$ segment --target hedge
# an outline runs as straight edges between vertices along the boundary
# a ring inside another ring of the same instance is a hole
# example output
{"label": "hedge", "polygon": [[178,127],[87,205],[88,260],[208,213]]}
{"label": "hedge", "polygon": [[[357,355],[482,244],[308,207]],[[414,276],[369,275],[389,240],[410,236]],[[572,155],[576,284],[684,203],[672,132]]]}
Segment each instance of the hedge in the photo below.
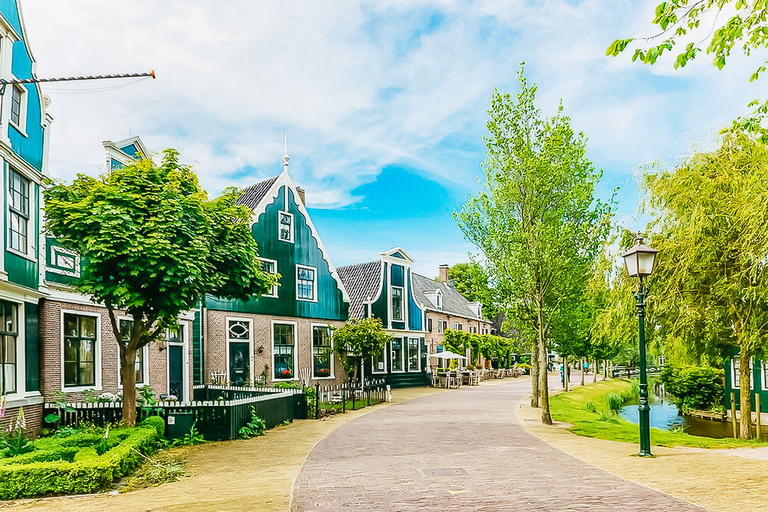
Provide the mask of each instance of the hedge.
{"label": "hedge", "polygon": [[0,466],[0,499],[6,500],[56,494],[81,494],[97,492],[109,488],[115,479],[122,477],[138,465],[142,456],[136,452],[146,453],[154,448],[157,432],[153,426],[142,426],[122,432],[117,429],[110,433],[110,438],[121,439],[120,444],[98,457],[94,452],[71,463],[65,460],[47,461],[32,461],[36,452],[41,457],[45,457],[44,453],[59,453],[64,460],[64,454],[74,454],[74,446],[83,446],[87,439],[91,442],[95,436],[91,434],[79,434],[62,440],[58,448],[52,447],[9,460],[7,464]]}

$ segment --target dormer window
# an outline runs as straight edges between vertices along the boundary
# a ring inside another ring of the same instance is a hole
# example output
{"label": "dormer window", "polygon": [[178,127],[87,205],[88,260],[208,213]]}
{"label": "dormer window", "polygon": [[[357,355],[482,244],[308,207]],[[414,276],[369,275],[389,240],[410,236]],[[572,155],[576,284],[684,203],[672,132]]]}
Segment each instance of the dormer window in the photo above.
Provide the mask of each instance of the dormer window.
{"label": "dormer window", "polygon": [[278,218],[278,234],[279,240],[292,243],[294,242],[294,235],[293,214],[284,211],[280,211]]}
{"label": "dormer window", "polygon": [[436,295],[436,308],[442,310],[443,305],[442,304],[442,294],[439,290]]}

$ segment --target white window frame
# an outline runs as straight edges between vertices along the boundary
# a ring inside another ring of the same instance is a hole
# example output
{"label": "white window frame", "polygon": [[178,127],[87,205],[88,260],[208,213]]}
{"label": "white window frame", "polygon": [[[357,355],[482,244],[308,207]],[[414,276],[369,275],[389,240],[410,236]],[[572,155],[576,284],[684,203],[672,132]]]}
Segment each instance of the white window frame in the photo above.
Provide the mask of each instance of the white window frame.
{"label": "white window frame", "polygon": [[[16,300],[2,299],[5,302],[15,304],[17,313],[16,323],[15,358],[15,392],[8,392],[6,396],[10,400],[18,399],[29,395],[25,388],[26,374],[26,356],[24,340],[26,340],[26,322],[22,320],[26,317],[26,310],[23,302],[17,302]],[[63,340],[62,342],[62,362],[63,360]],[[63,363],[62,365],[62,381],[63,379]]]}
{"label": "white window frame", "polygon": [[[182,350],[183,378],[182,377],[183,392],[187,394],[185,402],[190,402],[191,398],[189,395],[190,388],[189,383],[189,362],[188,341],[189,339],[187,330],[188,324],[185,322],[180,322],[179,328],[180,327],[182,338],[182,342],[172,342],[168,340],[169,336],[169,330],[166,330],[165,342],[167,346],[182,346]],[[170,395],[170,376],[169,372],[170,368],[170,350],[166,350],[166,390]],[[180,399],[183,397],[176,397]]]}
{"label": "white window frame", "polygon": [[[391,321],[404,322],[406,317],[405,312],[405,287],[392,285],[390,288],[390,305]],[[394,315],[395,308],[394,307],[394,292],[396,289],[400,289],[400,318],[395,318]]]}
{"label": "white window frame", "polygon": [[[300,265],[296,265],[295,275],[296,287],[296,300],[304,302],[318,302],[318,292],[317,288],[318,276],[317,268],[315,267]],[[313,295],[311,299],[299,297],[299,269],[311,270],[313,273],[313,285],[312,292],[313,290]]]}
{"label": "white window frame", "polygon": [[[335,379],[335,363],[336,361],[334,348],[333,331],[328,324],[315,323],[311,323],[311,340],[312,350],[311,355],[312,363],[311,367],[312,375],[312,379],[318,380]],[[323,377],[319,377],[315,376],[314,340],[314,331],[315,327],[319,327],[328,329],[331,342],[330,349],[331,347],[331,357],[330,368],[331,372],[329,376]]]}
{"label": "white window frame", "polygon": [[[52,273],[73,277],[80,277],[80,256],[74,251],[57,246],[50,245],[51,264],[46,267],[46,270]],[[70,271],[65,269],[58,265],[55,267],[51,265],[57,264],[57,259],[59,256],[68,257],[72,257],[74,264],[74,269]]]}
{"label": "white window frame", "polygon": [[372,374],[386,374],[388,370],[388,361],[387,352],[391,353],[390,343],[388,341],[382,349],[383,363],[383,370],[380,370],[374,367],[375,359],[371,356],[371,364]]}
{"label": "white window frame", "polygon": [[[227,382],[231,382],[230,367],[230,343],[248,343],[249,347],[248,351],[249,357],[249,375],[252,380],[254,378],[253,337],[254,339],[253,324],[253,319],[242,317],[233,317],[225,316],[226,346],[225,369]],[[248,338],[230,338],[230,321],[241,322],[248,325]]]}
{"label": "white window frame", "polygon": [[[736,355],[731,360],[731,381],[733,389],[740,389],[740,381],[739,376],[737,370],[737,364],[741,365],[740,364],[740,359]],[[754,390],[754,365],[753,358],[750,358],[749,365],[751,369],[750,376],[750,390]]]}
{"label": "white window frame", "polygon": [[445,331],[447,325],[447,321],[437,319],[437,333],[442,335]]}
{"label": "white window frame", "polygon": [[[278,286],[277,281],[266,295],[265,293],[260,297],[274,298],[278,298]],[[264,262],[270,263],[274,265],[274,272],[271,273],[276,276],[278,272],[278,267],[277,260],[258,257],[259,261]]]}
{"label": "white window frame", "polygon": [[477,333],[477,327],[473,326],[469,326],[469,333]]}
{"label": "white window frame", "polygon": [[[27,113],[28,93],[26,87],[21,84],[11,84],[10,88],[8,117],[10,125],[17,129],[24,137],[27,137],[26,128]],[[13,109],[13,101],[14,93],[19,94],[19,118],[18,122],[14,121],[12,113]]]}
{"label": "white window frame", "polygon": [[[421,372],[421,342],[419,337],[408,337],[403,339],[408,340],[408,347],[406,351],[406,364],[407,368],[406,371],[412,373]],[[410,357],[409,359],[410,351],[410,340],[416,340],[417,352],[417,367],[414,371],[410,367]]]}
{"label": "white window frame", "polygon": [[453,322],[453,330],[457,331],[461,331],[462,330],[462,326],[461,324],[457,322]]}
{"label": "white window frame", "polygon": [[[61,309],[60,314],[60,376],[61,390],[66,393],[73,392],[78,392],[93,389],[97,391],[102,391],[102,363],[101,348],[102,344],[101,327],[101,314],[84,311]],[[82,386],[65,386],[64,366],[64,344],[65,340],[64,323],[64,318],[65,314],[69,314],[79,316],[88,316],[96,318],[96,339],[94,349],[94,385]],[[118,353],[118,362],[119,360],[119,351]],[[117,380],[119,383],[119,376]]]}
{"label": "white window frame", "polygon": [[[6,249],[10,252],[30,260],[34,261],[36,233],[31,233],[30,228],[33,218],[33,212],[36,212],[36,203],[32,193],[34,181],[27,176],[15,167],[9,165],[7,175],[8,178],[5,191],[7,200],[7,213],[8,225],[5,232],[6,242]],[[10,185],[12,178],[12,173],[18,174],[22,179],[27,181],[27,204],[28,208],[26,220],[23,216],[12,211],[12,201]],[[19,216],[26,224],[26,247],[24,251],[11,247],[11,238],[10,233],[11,219],[14,214]]]}
{"label": "white window frame", "polygon": [[442,294],[438,289],[436,296],[436,305],[437,309],[441,310],[443,309],[442,302]]}
{"label": "white window frame", "polygon": [[[141,350],[143,359],[142,376],[143,381],[140,383],[136,381],[137,388],[140,386],[150,386],[149,379],[149,345],[145,345],[138,349],[137,353]],[[119,353],[119,347],[117,360],[118,364],[117,371],[117,375],[118,389],[123,389],[123,385],[121,381],[121,359]],[[126,320],[131,322],[135,322],[131,317],[125,316],[117,316],[118,327],[121,320]]]}
{"label": "white window frame", "polygon": [[[295,219],[293,214],[287,211],[279,210],[277,218],[277,236],[278,240],[283,242],[290,243],[294,243],[295,239]],[[290,218],[289,240],[284,239],[280,237],[282,222],[281,224],[282,216],[286,216]]]}
{"label": "white window frame", "polygon": [[[398,370],[394,369],[394,364],[391,365],[391,373],[407,373],[407,361],[406,354],[407,350],[403,343],[403,342],[407,343],[407,337],[399,337],[401,344],[401,353],[400,357],[401,365],[401,369]],[[394,363],[394,359],[391,345],[395,340],[389,343],[390,349],[390,358]]]}
{"label": "white window frame", "polygon": [[[270,333],[272,349],[271,362],[270,360],[271,372],[271,378],[272,382],[286,382],[297,381],[299,380],[298,371],[298,348],[299,344],[298,335],[298,322],[294,321],[272,320]],[[293,327],[294,340],[293,361],[293,376],[289,379],[278,379],[274,377],[275,349],[274,326],[278,324],[281,325],[292,325]]]}

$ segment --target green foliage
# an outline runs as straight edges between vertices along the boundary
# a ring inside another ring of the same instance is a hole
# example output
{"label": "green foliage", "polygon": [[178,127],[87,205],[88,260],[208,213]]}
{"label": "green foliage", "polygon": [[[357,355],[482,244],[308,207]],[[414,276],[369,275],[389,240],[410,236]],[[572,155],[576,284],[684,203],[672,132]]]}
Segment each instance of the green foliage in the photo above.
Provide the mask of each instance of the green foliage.
{"label": "green foliage", "polygon": [[[193,309],[205,292],[226,298],[245,300],[270,290],[275,278],[261,269],[254,240],[250,232],[250,209],[236,204],[239,192],[228,188],[220,198],[209,201],[191,167],[179,163],[176,150],[167,149],[159,166],[148,158],[111,170],[98,179],[79,174],[71,185],[51,182],[45,190],[46,228],[61,246],[79,253],[84,264],[81,276],[75,283],[79,291],[107,308],[112,328],[118,343],[123,371],[124,399],[123,419],[130,425],[135,421],[135,376],[132,372],[137,349],[162,337],[166,328],[176,326],[179,313]],[[119,310],[125,311],[133,320],[130,333],[122,333],[114,313]]]}
{"label": "green foliage", "polygon": [[609,393],[606,397],[606,402],[611,413],[618,415],[625,402],[624,398],[621,394],[617,393]]}
{"label": "green foliage", "polygon": [[188,433],[181,438],[176,440],[171,444],[174,446],[190,446],[197,445],[205,443],[204,436],[197,430],[195,425],[193,425]]}
{"label": "green foliage", "polygon": [[163,418],[159,416],[149,416],[141,422],[141,426],[150,426],[154,428],[157,432],[158,437],[160,438],[164,437],[165,433],[165,422]]}
{"label": "green foliage", "polygon": [[[83,433],[64,439],[53,437],[36,441],[38,451],[0,461],[0,499],[6,500],[56,494],[85,494],[100,491],[111,487],[114,480],[125,475],[135,467],[141,459],[143,453],[153,450],[156,430],[147,426],[129,429],[114,429],[111,434],[119,443],[99,457],[92,446],[103,437],[97,434]],[[77,447],[78,443],[84,442],[86,438],[90,438],[90,444],[86,447]]]}
{"label": "green foliage", "polygon": [[478,361],[481,354],[487,359],[495,356],[503,367],[511,367],[513,364],[513,358],[515,354],[519,354],[524,351],[523,342],[518,338],[508,338],[487,334],[480,334],[450,329],[446,329],[444,333],[444,343],[449,351],[462,354],[469,348],[471,352],[471,360]]}
{"label": "green foliage", "polygon": [[497,291],[489,286],[489,279],[481,265],[475,262],[468,263],[458,263],[448,268],[448,278],[452,280],[457,291],[468,300],[474,302],[481,302],[483,317],[487,319],[494,319],[498,313],[497,298]]}
{"label": "green foliage", "polygon": [[[535,104],[537,85],[528,86],[522,65],[518,75],[520,91],[515,97],[495,90],[492,98],[486,138],[485,178],[478,196],[472,196],[454,217],[467,238],[479,248],[487,264],[486,272],[504,297],[503,306],[521,338],[533,343],[535,356],[546,360],[546,347],[555,327],[564,339],[573,328],[561,310],[581,297],[594,260],[607,234],[609,207],[594,197],[594,188],[601,176],[586,156],[586,141],[584,135],[574,132],[561,104],[553,117],[544,119]],[[546,386],[541,387],[542,396],[546,396]],[[543,368],[547,361],[539,361],[539,368]]]}
{"label": "green foliage", "polygon": [[[713,56],[713,64],[722,71],[734,48],[749,56],[755,51],[759,56],[768,45],[768,30],[766,23],[768,8],[764,0],[665,0],[657,5],[653,22],[662,30],[652,37],[642,37],[614,40],[605,53],[610,56],[617,56],[628,48],[631,43],[638,43],[644,46],[636,49],[631,60],[653,65],[666,52],[672,52],[678,42],[693,39],[677,52],[674,62],[675,69],[683,67],[706,47],[706,53]],[[736,120],[731,130],[741,130],[759,135],[764,143],[768,143],[768,130],[760,126],[768,114],[768,102],[755,102],[750,103],[750,107],[758,106],[748,115]],[[758,65],[750,77],[750,81],[756,81],[767,68],[764,63]],[[710,22],[708,16],[714,16],[714,21]],[[718,16],[727,11],[728,16]]]}
{"label": "green foliage", "polygon": [[0,437],[0,449],[5,457],[13,457],[34,451],[35,447],[26,436],[24,430],[18,428]]}
{"label": "green foliage", "polygon": [[668,365],[663,368],[659,378],[665,386],[666,391],[672,395],[678,408],[686,412],[693,410],[707,410],[722,405],[724,393],[723,380],[723,370],[709,367],[687,366],[674,366]]}
{"label": "green foliage", "polygon": [[238,434],[239,438],[244,439],[263,435],[266,430],[266,425],[264,421],[256,415],[255,408],[251,406],[251,421],[241,428]]}
{"label": "green foliage", "polygon": [[162,412],[163,408],[158,406],[159,402],[155,397],[155,393],[149,385],[145,385],[138,389],[140,396],[140,402],[142,406],[140,410],[142,420],[154,416],[159,416]]}
{"label": "green foliage", "polygon": [[352,318],[341,327],[334,330],[333,337],[335,350],[347,374],[353,372],[353,379],[357,381],[357,372],[362,360],[369,358],[376,353],[381,351],[387,343],[394,338],[383,330],[380,318],[368,318],[360,320]]}

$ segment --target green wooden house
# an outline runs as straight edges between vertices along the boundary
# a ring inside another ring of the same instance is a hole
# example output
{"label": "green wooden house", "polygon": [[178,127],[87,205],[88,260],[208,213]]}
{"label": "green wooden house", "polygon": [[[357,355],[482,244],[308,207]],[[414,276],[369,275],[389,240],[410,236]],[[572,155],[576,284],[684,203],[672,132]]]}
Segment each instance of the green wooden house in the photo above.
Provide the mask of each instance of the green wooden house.
{"label": "green wooden house", "polygon": [[284,170],[279,176],[267,179],[244,189],[238,202],[252,209],[252,234],[258,245],[258,254],[264,269],[280,276],[278,283],[269,293],[247,301],[232,301],[208,295],[197,316],[194,331],[194,367],[195,383],[223,382],[239,385],[259,381],[268,383],[297,381],[329,383],[343,381],[347,376],[333,352],[331,326],[340,326],[348,319],[349,301],[346,290],[333,265],[305,206],[303,190],[294,184],[288,172],[288,154],[284,158]]}
{"label": "green wooden house", "polygon": [[425,313],[415,299],[411,266],[413,261],[403,249],[398,247],[382,253],[377,261],[341,267],[337,270],[350,296],[350,317],[361,318],[375,317],[381,319],[384,329],[395,338],[376,356],[365,362],[364,371],[366,377],[382,377],[393,387],[402,387],[428,385],[430,380],[427,358],[429,353],[425,342]]}
{"label": "green wooden house", "polygon": [[[751,410],[755,412],[755,395],[760,394],[761,412],[768,412],[768,362],[753,357],[751,361],[751,377],[750,382]],[[724,386],[725,390],[724,403],[726,409],[730,410],[731,404],[730,394],[735,393],[735,406],[738,411],[740,408],[740,395],[741,389],[739,381],[739,372],[740,362],[737,352],[732,358],[726,361],[724,368],[724,374],[725,378]]]}

